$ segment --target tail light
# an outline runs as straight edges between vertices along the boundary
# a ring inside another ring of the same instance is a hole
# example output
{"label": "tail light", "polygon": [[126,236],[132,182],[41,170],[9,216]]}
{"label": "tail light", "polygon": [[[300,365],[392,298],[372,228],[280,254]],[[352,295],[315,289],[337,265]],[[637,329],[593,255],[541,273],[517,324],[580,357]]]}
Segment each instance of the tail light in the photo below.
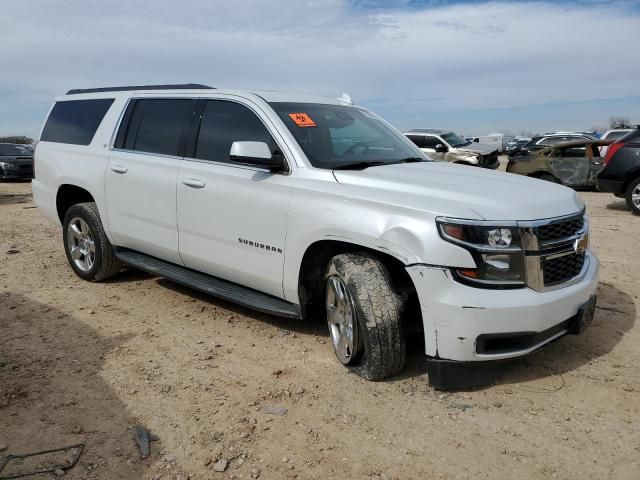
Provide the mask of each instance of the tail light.
{"label": "tail light", "polygon": [[615,154],[624,144],[625,143],[619,142],[615,142],[608,147],[604,160],[604,165],[607,166]]}

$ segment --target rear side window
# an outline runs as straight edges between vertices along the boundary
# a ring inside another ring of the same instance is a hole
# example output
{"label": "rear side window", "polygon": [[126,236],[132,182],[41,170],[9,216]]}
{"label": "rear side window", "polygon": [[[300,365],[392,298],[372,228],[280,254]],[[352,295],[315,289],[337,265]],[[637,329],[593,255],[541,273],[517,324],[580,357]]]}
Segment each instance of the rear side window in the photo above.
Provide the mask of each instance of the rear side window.
{"label": "rear side window", "polygon": [[206,102],[198,135],[195,156],[199,159],[223,162],[230,162],[230,151],[233,141],[258,141],[267,143],[273,154],[277,147],[275,142],[265,126],[257,116],[245,106],[233,102],[212,100]]}
{"label": "rear side window", "polygon": [[41,141],[81,145],[89,145],[96,131],[108,110],[113,103],[115,99],[93,99],[89,100],[77,100],[56,102],[48,118],[41,136]]}
{"label": "rear side window", "polygon": [[602,139],[604,140],[616,140],[621,138],[629,133],[631,131],[612,131],[614,132],[610,132],[607,136]]}
{"label": "rear side window", "polygon": [[186,136],[192,120],[195,109],[196,101],[191,99],[140,99],[132,102],[126,112],[123,123],[116,139],[116,147],[143,152],[175,156],[182,156],[186,143]]}

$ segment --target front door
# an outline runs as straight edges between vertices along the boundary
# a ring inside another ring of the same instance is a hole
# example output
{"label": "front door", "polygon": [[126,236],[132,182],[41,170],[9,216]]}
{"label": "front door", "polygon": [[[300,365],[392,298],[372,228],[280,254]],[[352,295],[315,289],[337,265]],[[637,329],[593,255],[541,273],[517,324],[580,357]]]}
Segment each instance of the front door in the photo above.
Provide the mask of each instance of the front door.
{"label": "front door", "polygon": [[287,220],[291,195],[290,176],[271,173],[266,169],[236,164],[230,158],[230,149],[233,141],[259,141],[269,143],[272,153],[279,149],[265,125],[268,121],[256,106],[225,100],[207,100],[202,111],[200,127],[192,154],[181,163],[178,181],[178,220],[180,253],[185,266],[280,297],[283,296],[282,281]]}

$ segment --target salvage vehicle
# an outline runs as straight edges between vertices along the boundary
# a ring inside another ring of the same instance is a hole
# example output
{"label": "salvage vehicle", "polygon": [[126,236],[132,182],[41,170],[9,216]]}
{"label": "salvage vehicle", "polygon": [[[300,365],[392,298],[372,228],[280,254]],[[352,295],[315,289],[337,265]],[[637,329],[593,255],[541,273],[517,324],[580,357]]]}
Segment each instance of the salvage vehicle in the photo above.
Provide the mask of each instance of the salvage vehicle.
{"label": "salvage vehicle", "polygon": [[593,319],[599,263],[589,248],[589,224],[584,204],[572,189],[511,174],[430,161],[413,143],[371,111],[352,104],[346,96],[336,100],[306,95],[216,89],[191,84],[72,90],[55,100],[42,130],[36,152],[36,177],[32,184],[35,202],[47,218],[62,227],[62,242],[71,268],[81,278],[95,283],[115,276],[127,265],[262,312],[299,319],[320,318],[327,322],[334,354],[349,370],[373,381],[399,374],[405,364],[407,335],[421,331],[431,384],[436,388],[460,388],[487,382],[493,361],[522,357],[565,335],[582,333]]}
{"label": "salvage vehicle", "polygon": [[594,188],[596,184],[596,177],[603,167],[603,159],[600,155],[600,148],[608,145],[612,142],[602,141],[573,141],[575,142],[562,143],[522,156],[510,158],[506,168],[506,172],[524,175],[562,184],[574,188]]}
{"label": "salvage vehicle", "polygon": [[497,169],[499,165],[498,152],[495,146],[490,146],[472,142],[449,130],[437,129],[414,129],[403,134],[409,139],[432,159],[439,161],[444,161],[493,169]]}
{"label": "salvage vehicle", "polygon": [[19,144],[0,143],[0,181],[10,179],[29,179],[33,177],[33,152]]}
{"label": "salvage vehicle", "polygon": [[604,168],[597,177],[597,186],[599,191],[613,193],[620,198],[624,198],[628,206],[636,215],[640,215],[640,125],[635,128],[615,142],[610,145],[604,159]]}
{"label": "salvage vehicle", "polygon": [[523,156],[546,148],[553,145],[575,141],[580,141],[599,140],[594,136],[588,133],[576,132],[560,132],[556,133],[550,133],[534,137],[530,141],[520,148],[520,151],[519,155]]}

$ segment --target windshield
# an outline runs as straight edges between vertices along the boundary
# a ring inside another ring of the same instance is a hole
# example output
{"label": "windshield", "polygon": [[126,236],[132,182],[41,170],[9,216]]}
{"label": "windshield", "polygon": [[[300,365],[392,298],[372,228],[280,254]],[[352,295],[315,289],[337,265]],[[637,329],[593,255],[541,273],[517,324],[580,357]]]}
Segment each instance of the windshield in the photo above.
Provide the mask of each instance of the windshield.
{"label": "windshield", "polygon": [[448,133],[442,135],[442,137],[450,146],[455,148],[468,145],[472,143],[452,132]]}
{"label": "windshield", "polygon": [[405,137],[387,126],[374,115],[363,109],[348,106],[306,103],[277,103],[270,104],[293,135],[309,160],[314,167],[326,169],[345,168],[364,168],[372,166],[413,161],[429,161],[427,157]]}
{"label": "windshield", "polygon": [[28,149],[21,146],[15,145],[0,144],[0,156],[29,156],[33,153]]}

